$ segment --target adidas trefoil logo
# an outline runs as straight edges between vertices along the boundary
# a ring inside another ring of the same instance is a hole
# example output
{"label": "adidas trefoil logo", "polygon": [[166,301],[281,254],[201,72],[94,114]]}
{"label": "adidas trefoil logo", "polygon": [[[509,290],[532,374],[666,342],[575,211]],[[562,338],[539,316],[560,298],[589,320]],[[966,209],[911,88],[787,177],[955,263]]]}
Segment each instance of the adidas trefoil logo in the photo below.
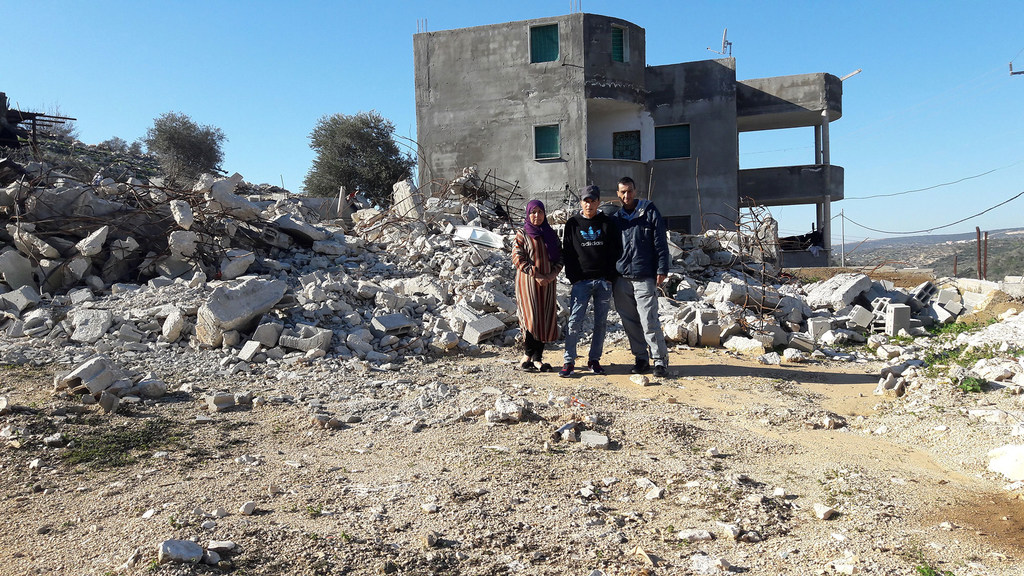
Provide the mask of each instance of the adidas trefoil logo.
{"label": "adidas trefoil logo", "polygon": [[583,239],[587,241],[593,241],[599,238],[601,234],[601,230],[599,229],[595,231],[592,226],[587,230],[580,229],[580,233]]}

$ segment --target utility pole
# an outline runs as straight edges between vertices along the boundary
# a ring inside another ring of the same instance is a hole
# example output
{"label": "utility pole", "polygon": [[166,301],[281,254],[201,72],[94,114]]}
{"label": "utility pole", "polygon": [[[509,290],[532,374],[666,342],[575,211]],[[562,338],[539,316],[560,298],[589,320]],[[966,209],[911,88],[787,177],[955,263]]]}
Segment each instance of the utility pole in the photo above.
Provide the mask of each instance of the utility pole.
{"label": "utility pole", "polygon": [[844,209],[841,209],[840,217],[841,219],[841,267],[845,268],[845,222]]}

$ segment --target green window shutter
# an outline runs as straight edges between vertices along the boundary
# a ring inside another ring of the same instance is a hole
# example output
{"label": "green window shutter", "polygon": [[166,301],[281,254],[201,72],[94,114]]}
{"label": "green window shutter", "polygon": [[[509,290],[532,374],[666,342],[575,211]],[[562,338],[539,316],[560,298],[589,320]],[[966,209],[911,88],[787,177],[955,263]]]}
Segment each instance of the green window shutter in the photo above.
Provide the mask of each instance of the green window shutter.
{"label": "green window shutter", "polygon": [[625,62],[624,56],[625,52],[624,47],[624,35],[625,31],[623,28],[613,27],[612,30],[612,60],[616,62]]}
{"label": "green window shutter", "polygon": [[531,63],[554,61],[558,60],[559,52],[558,24],[552,24],[550,25],[538,26],[530,28],[530,39]]}
{"label": "green window shutter", "polygon": [[678,125],[674,126],[655,127],[655,159],[682,158],[690,157],[690,125]]}
{"label": "green window shutter", "polygon": [[535,158],[538,159],[560,158],[559,133],[559,125],[548,125],[546,126],[535,126]]}

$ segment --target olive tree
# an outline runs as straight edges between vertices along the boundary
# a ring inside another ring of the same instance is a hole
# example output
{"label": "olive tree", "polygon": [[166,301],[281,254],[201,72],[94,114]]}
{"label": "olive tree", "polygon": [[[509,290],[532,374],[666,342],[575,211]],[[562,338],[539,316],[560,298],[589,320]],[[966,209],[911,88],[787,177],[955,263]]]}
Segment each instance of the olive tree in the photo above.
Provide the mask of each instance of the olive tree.
{"label": "olive tree", "polygon": [[374,110],[353,115],[336,114],[320,118],[310,135],[310,146],[316,153],[313,164],[304,181],[305,192],[312,196],[333,196],[339,193],[339,187],[343,186],[350,192],[358,189],[373,201],[381,205],[387,205],[393,184],[409,177],[415,161],[411,155],[402,153],[393,138],[394,125]]}
{"label": "olive tree", "polygon": [[184,184],[195,181],[204,172],[219,171],[223,156],[221,144],[228,139],[219,128],[195,123],[189,116],[181,113],[168,112],[154,119],[153,127],[148,128],[145,137],[141,139],[150,153],[156,155],[161,167],[170,181],[179,184]]}

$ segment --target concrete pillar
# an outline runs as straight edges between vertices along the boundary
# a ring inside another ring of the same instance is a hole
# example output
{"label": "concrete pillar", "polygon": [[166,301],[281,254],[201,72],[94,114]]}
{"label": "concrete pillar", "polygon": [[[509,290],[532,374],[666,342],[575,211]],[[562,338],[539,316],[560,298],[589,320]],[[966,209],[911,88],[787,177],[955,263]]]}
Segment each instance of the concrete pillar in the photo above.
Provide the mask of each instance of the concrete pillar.
{"label": "concrete pillar", "polygon": [[821,228],[823,235],[823,245],[828,254],[830,254],[831,248],[831,183],[829,141],[829,113],[827,108],[822,111],[821,133],[822,147],[822,162],[825,166],[825,181],[826,193],[823,205],[822,224]]}
{"label": "concrete pillar", "polygon": [[815,150],[815,157],[814,164],[822,164],[822,135],[820,126],[814,126]]}

